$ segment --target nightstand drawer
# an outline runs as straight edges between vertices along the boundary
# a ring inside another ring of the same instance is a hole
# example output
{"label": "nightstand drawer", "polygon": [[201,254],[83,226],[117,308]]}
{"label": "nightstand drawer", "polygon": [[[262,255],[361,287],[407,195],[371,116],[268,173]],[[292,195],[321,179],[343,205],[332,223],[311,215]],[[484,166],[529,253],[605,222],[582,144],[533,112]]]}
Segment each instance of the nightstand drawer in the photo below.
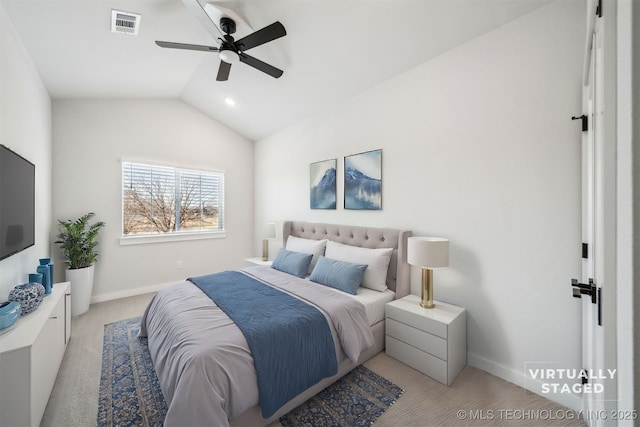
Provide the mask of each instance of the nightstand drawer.
{"label": "nightstand drawer", "polygon": [[419,349],[437,357],[445,361],[447,360],[447,340],[407,325],[396,321],[387,317],[386,324],[386,334],[403,342],[411,345]]}
{"label": "nightstand drawer", "polygon": [[442,338],[447,339],[447,326],[445,323],[427,317],[427,315],[432,314],[428,309],[424,309],[418,306],[411,308],[416,311],[416,313],[391,304],[386,304],[386,313],[387,319],[392,319]]}
{"label": "nightstand drawer", "polygon": [[448,374],[447,369],[447,363],[440,359],[387,335],[386,338],[386,351],[388,355],[400,361],[425,374],[444,384],[448,384],[447,378]]}

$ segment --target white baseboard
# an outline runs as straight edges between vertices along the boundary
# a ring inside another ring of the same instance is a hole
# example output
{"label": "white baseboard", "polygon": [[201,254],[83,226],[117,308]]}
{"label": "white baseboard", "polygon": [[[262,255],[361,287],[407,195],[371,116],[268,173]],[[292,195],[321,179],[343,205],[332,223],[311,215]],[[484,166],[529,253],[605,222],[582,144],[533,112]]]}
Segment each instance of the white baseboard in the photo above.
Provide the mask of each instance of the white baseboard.
{"label": "white baseboard", "polygon": [[473,353],[469,352],[467,356],[467,364],[485,371],[502,379],[517,385],[552,401],[576,411],[582,411],[582,398],[578,395],[571,393],[543,393],[543,382],[526,375],[524,371],[518,371],[514,369],[503,366]]}
{"label": "white baseboard", "polygon": [[157,284],[144,287],[129,289],[122,291],[96,295],[93,295],[91,299],[91,304],[96,303],[128,297],[147,293],[151,293],[156,292],[161,289],[169,285],[171,283],[163,283],[161,284]]}

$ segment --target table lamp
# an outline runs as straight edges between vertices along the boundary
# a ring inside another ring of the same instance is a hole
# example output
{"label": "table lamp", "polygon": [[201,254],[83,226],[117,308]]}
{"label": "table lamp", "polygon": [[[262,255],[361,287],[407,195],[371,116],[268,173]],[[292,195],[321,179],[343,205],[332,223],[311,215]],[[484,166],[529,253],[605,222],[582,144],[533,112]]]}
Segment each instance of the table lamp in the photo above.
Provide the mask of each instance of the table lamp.
{"label": "table lamp", "polygon": [[422,268],[422,289],[420,306],[424,308],[434,308],[433,295],[433,272],[432,268],[445,267],[449,264],[449,239],[434,237],[410,237],[408,240],[408,254],[407,252],[408,263]]}

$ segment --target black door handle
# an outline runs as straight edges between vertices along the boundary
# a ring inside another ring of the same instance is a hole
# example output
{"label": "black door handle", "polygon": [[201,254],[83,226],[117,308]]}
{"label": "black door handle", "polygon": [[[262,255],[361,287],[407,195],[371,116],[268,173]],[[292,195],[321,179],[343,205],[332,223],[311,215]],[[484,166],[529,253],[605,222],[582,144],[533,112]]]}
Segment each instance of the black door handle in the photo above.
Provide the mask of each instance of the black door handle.
{"label": "black door handle", "polygon": [[590,278],[588,284],[579,283],[577,279],[571,279],[571,285],[573,288],[573,297],[580,298],[582,294],[591,296],[591,302],[595,304],[597,303],[597,288],[592,278]]}
{"label": "black door handle", "polygon": [[573,288],[573,297],[580,298],[583,294],[591,296],[591,302],[598,305],[597,309],[598,325],[602,327],[602,289],[597,287],[594,282],[594,280],[590,278],[588,284],[579,283],[577,279],[571,279],[571,285]]}

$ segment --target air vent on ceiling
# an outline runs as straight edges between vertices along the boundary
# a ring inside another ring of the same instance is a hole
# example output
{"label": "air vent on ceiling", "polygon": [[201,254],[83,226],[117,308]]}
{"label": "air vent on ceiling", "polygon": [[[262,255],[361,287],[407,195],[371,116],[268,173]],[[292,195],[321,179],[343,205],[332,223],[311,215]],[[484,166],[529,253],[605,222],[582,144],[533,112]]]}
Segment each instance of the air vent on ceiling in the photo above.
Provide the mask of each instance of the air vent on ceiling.
{"label": "air vent on ceiling", "polygon": [[120,33],[134,35],[138,34],[141,17],[141,15],[122,11],[112,10],[111,27],[111,31],[116,33]]}

